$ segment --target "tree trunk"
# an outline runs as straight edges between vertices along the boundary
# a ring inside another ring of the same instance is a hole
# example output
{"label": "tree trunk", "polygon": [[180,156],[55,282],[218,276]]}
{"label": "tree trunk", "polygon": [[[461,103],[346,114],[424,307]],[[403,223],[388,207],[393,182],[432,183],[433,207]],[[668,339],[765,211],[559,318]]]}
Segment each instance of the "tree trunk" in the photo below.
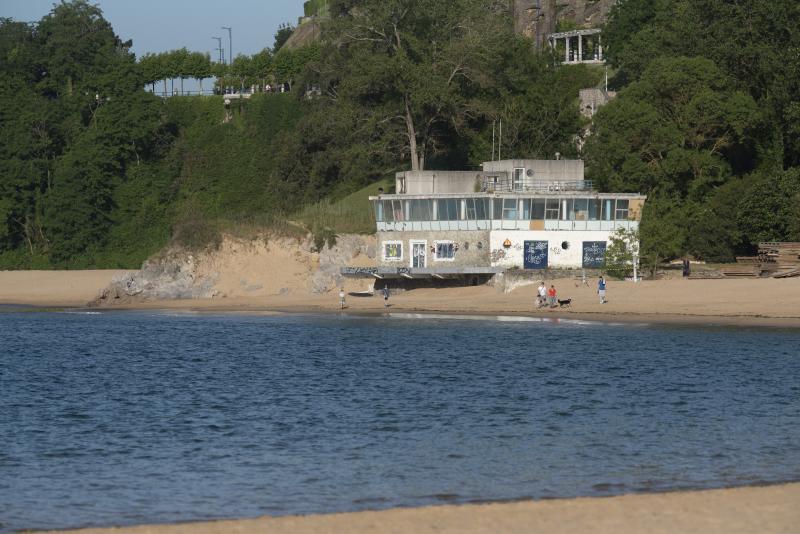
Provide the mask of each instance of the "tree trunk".
{"label": "tree trunk", "polygon": [[184,79],[182,76],[180,79],[180,92],[183,97],[184,93],[184,86],[183,81],[184,83]]}
{"label": "tree trunk", "polygon": [[199,81],[200,89],[200,93],[201,97],[204,93],[203,88],[203,79],[202,77],[197,81]]}
{"label": "tree trunk", "polygon": [[168,94],[167,84],[167,80],[166,77],[163,81],[164,83],[164,87],[163,96],[167,96]]}
{"label": "tree trunk", "polygon": [[424,159],[421,159],[418,150],[416,135],[417,135],[407,95],[404,96],[405,112],[405,120],[409,145],[410,158],[411,158],[412,171],[419,171],[424,170]]}

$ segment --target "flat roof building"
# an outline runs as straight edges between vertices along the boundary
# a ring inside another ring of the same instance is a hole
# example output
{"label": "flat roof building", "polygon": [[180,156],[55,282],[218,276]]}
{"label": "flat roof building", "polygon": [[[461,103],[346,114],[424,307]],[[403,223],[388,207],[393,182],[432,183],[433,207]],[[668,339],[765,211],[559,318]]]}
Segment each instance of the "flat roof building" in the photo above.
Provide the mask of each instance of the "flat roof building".
{"label": "flat roof building", "polygon": [[374,276],[378,278],[447,278],[475,275],[489,276],[510,269],[602,269],[606,249],[612,234],[619,228],[637,230],[646,196],[638,194],[596,192],[591,181],[585,180],[583,160],[543,160],[524,159],[485,162],[480,171],[409,171],[396,173],[396,193],[370,197],[375,214],[378,243],[378,268],[343,269],[343,274],[353,276]]}

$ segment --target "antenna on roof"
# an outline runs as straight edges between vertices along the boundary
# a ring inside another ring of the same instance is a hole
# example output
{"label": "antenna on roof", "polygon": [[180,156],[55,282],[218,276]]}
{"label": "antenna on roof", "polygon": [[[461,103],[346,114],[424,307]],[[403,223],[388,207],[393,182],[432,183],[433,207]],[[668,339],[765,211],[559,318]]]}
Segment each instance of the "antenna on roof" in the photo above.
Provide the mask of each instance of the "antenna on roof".
{"label": "antenna on roof", "polygon": [[499,133],[498,154],[498,160],[502,159],[501,155],[502,143],[502,119],[500,119],[499,129]]}
{"label": "antenna on roof", "polygon": [[493,120],[492,141],[492,146],[491,161],[495,161],[495,132],[496,120]]}

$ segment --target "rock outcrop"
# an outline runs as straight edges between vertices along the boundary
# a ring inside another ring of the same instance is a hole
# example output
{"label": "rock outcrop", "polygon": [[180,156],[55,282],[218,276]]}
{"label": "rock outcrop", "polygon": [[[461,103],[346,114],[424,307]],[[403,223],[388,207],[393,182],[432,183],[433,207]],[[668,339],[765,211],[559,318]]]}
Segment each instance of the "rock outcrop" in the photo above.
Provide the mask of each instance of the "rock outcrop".
{"label": "rock outcrop", "polygon": [[592,28],[600,26],[606,22],[610,11],[617,0],[512,0],[513,15],[516,32],[525,36],[533,38],[539,47],[547,43],[547,35],[556,31],[558,21],[565,20],[571,21],[583,28]]}
{"label": "rock outcrop", "polygon": [[334,246],[316,252],[310,237],[302,240],[275,237],[249,240],[225,237],[217,250],[195,253],[184,250],[170,250],[145,262],[140,270],[116,277],[91,304],[98,306],[162,300],[252,297],[291,294],[320,294],[342,287],[357,290],[367,289],[364,281],[345,280],[339,272],[342,266],[375,266],[376,245],[374,236],[341,235]]}
{"label": "rock outcrop", "polygon": [[162,256],[147,260],[139,271],[132,271],[124,275],[115,277],[107,288],[103,290],[91,304],[97,306],[101,305],[120,304],[137,301],[211,298],[214,294],[215,276],[198,276],[196,258],[191,254],[180,251],[173,251]]}

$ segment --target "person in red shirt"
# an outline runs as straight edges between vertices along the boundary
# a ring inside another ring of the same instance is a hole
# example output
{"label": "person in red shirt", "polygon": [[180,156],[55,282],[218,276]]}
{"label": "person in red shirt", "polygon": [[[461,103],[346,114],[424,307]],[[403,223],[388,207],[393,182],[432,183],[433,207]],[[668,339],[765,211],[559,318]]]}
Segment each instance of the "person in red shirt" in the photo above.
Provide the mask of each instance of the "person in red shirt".
{"label": "person in red shirt", "polygon": [[547,292],[550,306],[552,308],[556,307],[556,302],[557,292],[554,286],[555,285],[551,285]]}

